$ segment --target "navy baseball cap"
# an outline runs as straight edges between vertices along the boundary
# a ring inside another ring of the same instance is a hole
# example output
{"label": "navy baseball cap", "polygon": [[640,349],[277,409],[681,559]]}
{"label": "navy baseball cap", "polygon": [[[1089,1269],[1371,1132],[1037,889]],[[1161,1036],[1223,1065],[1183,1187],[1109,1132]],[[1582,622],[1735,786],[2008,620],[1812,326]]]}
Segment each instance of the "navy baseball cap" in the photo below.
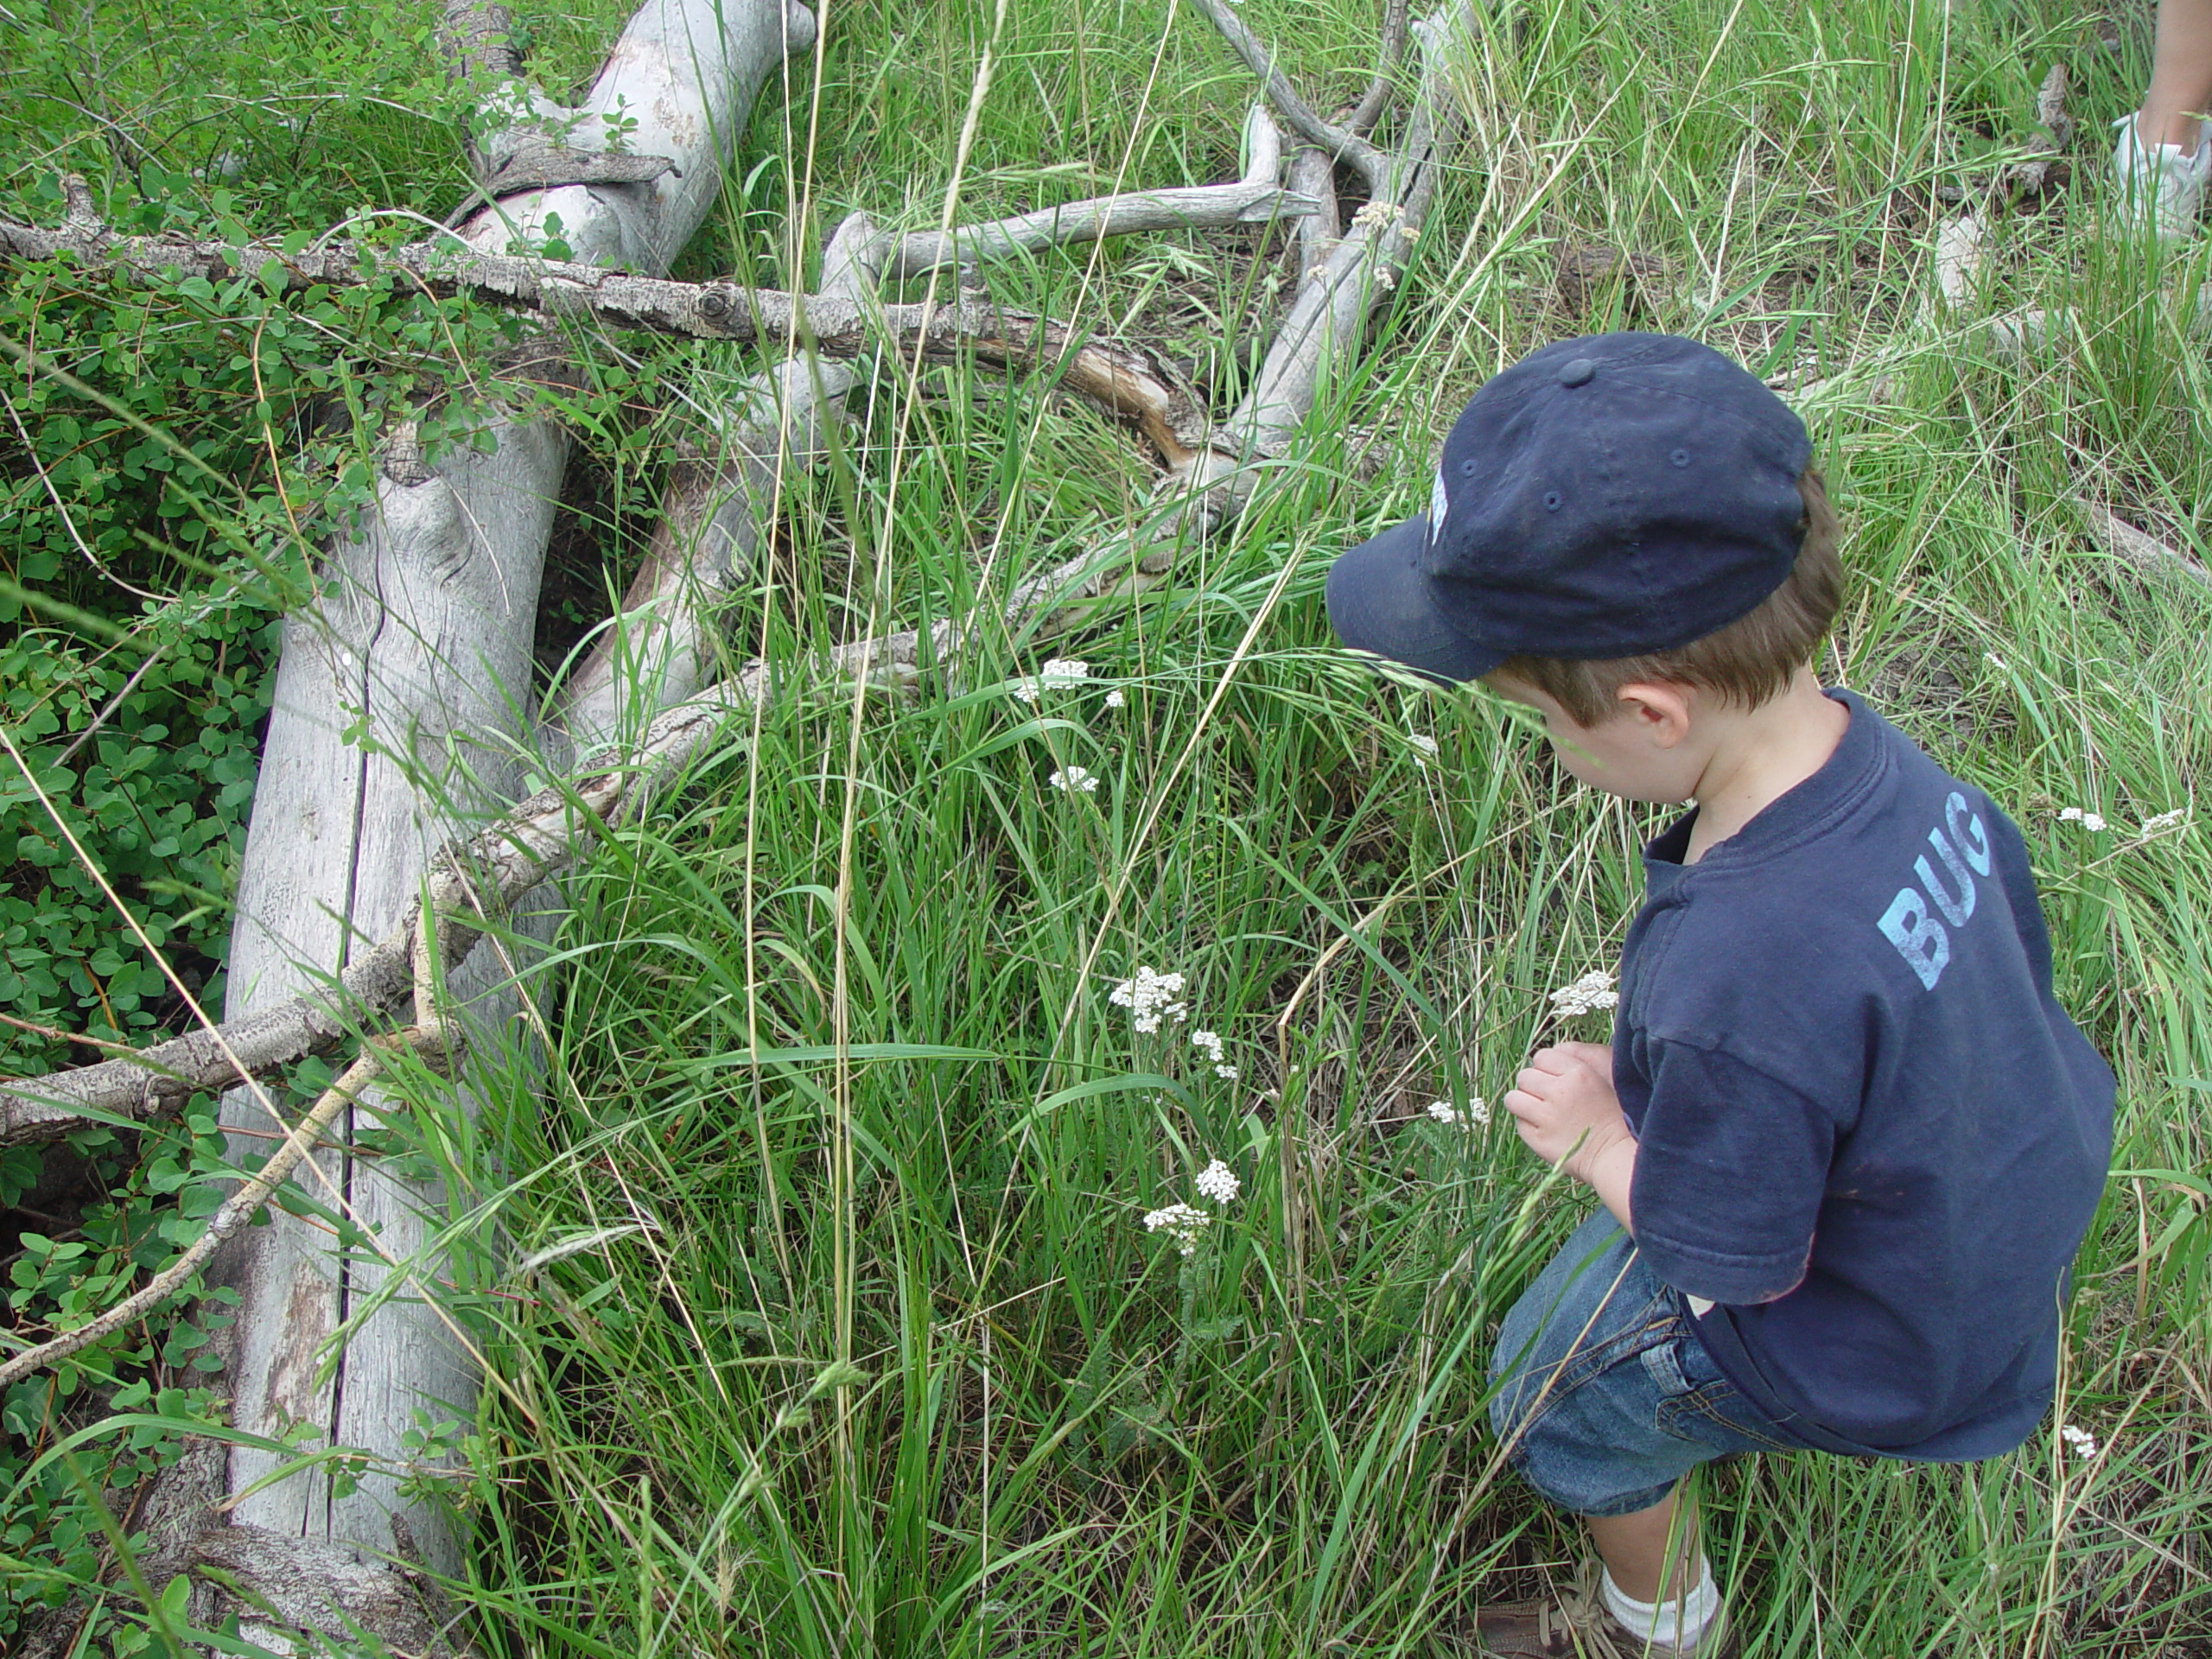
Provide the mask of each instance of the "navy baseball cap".
{"label": "navy baseball cap", "polygon": [[1484,384],[1458,418],[1444,446],[1427,512],[1341,555],[1325,583],[1329,619],[1344,642],[1445,681],[1471,681],[1516,654],[1592,661],[1675,650],[1748,613],[1783,582],[1800,550],[1805,510],[1797,483],[1812,454],[1805,425],[1774,393],[1730,358],[1684,337],[1624,332],[1563,340],[1541,349]]}

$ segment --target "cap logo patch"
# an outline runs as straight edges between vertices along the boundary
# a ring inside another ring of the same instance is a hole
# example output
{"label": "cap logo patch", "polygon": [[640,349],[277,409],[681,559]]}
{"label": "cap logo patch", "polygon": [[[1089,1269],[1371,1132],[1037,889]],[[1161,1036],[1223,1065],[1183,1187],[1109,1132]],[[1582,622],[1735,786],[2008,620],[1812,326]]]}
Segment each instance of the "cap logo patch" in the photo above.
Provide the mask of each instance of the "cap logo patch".
{"label": "cap logo patch", "polygon": [[1441,533],[1449,509],[1443,470],[1440,464],[1433,479],[1429,508],[1430,539],[1432,544]]}

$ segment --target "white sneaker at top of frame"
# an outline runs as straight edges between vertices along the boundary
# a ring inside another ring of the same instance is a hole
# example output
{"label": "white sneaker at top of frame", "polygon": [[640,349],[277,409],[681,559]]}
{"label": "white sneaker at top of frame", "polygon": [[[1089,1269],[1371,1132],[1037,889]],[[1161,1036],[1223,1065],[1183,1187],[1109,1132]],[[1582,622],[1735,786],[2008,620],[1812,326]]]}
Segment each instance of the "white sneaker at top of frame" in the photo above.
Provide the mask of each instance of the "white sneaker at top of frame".
{"label": "white sneaker at top of frame", "polygon": [[2145,145],[2138,134],[2135,117],[2132,114],[2113,124],[2120,131],[2113,158],[2118,213],[2124,222],[2139,226],[2147,219],[2162,242],[2178,242],[2194,234],[2203,201],[2208,179],[2212,179],[2212,136],[2202,132],[2194,151],[2185,153],[2178,144]]}

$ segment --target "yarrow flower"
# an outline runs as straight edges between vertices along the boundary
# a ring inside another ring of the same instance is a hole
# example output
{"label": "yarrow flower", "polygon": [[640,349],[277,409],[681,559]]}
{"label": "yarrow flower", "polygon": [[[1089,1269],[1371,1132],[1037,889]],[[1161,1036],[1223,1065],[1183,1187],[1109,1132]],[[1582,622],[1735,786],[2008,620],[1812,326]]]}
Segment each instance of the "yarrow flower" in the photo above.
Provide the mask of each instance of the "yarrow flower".
{"label": "yarrow flower", "polygon": [[1187,1004],[1179,999],[1185,978],[1180,972],[1160,974],[1140,963],[1132,978],[1118,982],[1109,995],[1111,1003],[1131,1009],[1134,1029],[1141,1035],[1159,1032],[1164,1018],[1180,1023],[1187,1019]]}
{"label": "yarrow flower", "polygon": [[1105,708],[1109,709],[1120,709],[1125,706],[1126,699],[1124,692],[1119,688],[1109,690],[1103,701]]}
{"label": "yarrow flower", "polygon": [[2178,808],[2151,817],[2141,823],[2139,833],[2145,836],[2155,836],[2180,826],[2187,821],[2189,815],[2187,808]]}
{"label": "yarrow flower", "polygon": [[1549,1000],[1560,1017],[1573,1017],[1617,1007],[1619,996],[1613,988],[1618,976],[1601,970],[1587,973],[1571,985],[1550,992]]}
{"label": "yarrow flower", "polygon": [[1211,1213],[1185,1204],[1179,1203],[1146,1213],[1142,1223],[1148,1232],[1166,1231],[1180,1254],[1187,1257],[1194,1254],[1198,1239],[1213,1221]]}
{"label": "yarrow flower", "polygon": [[1054,658],[1043,663],[1037,675],[1019,677],[1014,683],[1013,695],[1020,701],[1033,705],[1038,702],[1043,691],[1077,683],[1088,677],[1090,670],[1088,663],[1083,660]]}
{"label": "yarrow flower", "polygon": [[1236,1082],[1240,1075],[1238,1068],[1224,1062],[1223,1041],[1217,1033],[1210,1030],[1200,1030],[1192,1033],[1190,1039],[1192,1045],[1205,1052],[1217,1077],[1226,1081]]}
{"label": "yarrow flower", "polygon": [[1241,1190],[1241,1180],[1224,1161],[1215,1158],[1195,1179],[1194,1185],[1201,1196],[1225,1206],[1237,1198]]}
{"label": "yarrow flower", "polygon": [[2069,806],[2062,810],[2057,816],[2060,822],[2079,822],[2086,830],[2094,833],[2103,831],[2108,826],[2101,816],[2093,811],[2087,811],[2079,807]]}
{"label": "yarrow flower", "polygon": [[1064,792],[1096,792],[1099,785],[1099,779],[1082,766],[1077,766],[1053,772],[1049,780],[1051,787]]}
{"label": "yarrow flower", "polygon": [[1491,1116],[1489,1105],[1480,1096],[1470,1096],[1466,1111],[1463,1115],[1451,1102],[1440,1099],[1430,1102],[1426,1111],[1432,1119],[1448,1127],[1459,1127],[1470,1129],[1488,1125]]}
{"label": "yarrow flower", "polygon": [[1439,744],[1433,737],[1416,734],[1408,735],[1408,741],[1415,752],[1415,766],[1425,766],[1428,760],[1435,758],[1439,752]]}
{"label": "yarrow flower", "polygon": [[2083,1459],[2094,1458],[2099,1448],[2095,1439],[2088,1432],[2073,1425],[2063,1425],[2059,1432],[2062,1439],[2069,1448],[2077,1456]]}

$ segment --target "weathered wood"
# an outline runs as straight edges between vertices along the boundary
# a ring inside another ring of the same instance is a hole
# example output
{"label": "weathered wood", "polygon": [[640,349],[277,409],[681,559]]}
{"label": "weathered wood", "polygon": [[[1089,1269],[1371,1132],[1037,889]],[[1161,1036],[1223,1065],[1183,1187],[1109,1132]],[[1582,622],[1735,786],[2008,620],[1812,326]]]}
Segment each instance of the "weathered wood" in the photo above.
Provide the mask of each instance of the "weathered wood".
{"label": "weathered wood", "polygon": [[[1394,291],[1434,199],[1442,156],[1454,119],[1446,87],[1446,58],[1454,35],[1475,28],[1468,6],[1460,3],[1413,27],[1424,66],[1403,137],[1395,149],[1377,153],[1378,188],[1336,242],[1322,249],[1274,334],[1253,385],[1230,416],[1167,460],[1147,517],[1129,532],[1109,537],[1048,570],[1018,583],[1001,601],[964,617],[851,642],[783,672],[854,677],[895,685],[912,681],[925,662],[950,663],[981,635],[1025,632],[1035,641],[1079,625],[1100,601],[1130,596],[1163,580],[1181,549],[1211,534],[1243,511],[1260,478],[1259,464],[1283,452],[1311,414],[1324,379],[1356,362],[1365,347],[1368,315]],[[739,703],[770,694],[776,677],[770,665],[755,660],[716,690]],[[1218,0],[1206,0],[1205,8],[1219,24]]]}
{"label": "weathered wood", "polygon": [[[715,412],[720,427],[718,455],[679,457],[664,493],[664,509],[643,565],[595,647],[559,691],[546,747],[565,743],[574,753],[630,743],[657,715],[696,693],[720,654],[715,609],[732,587],[749,572],[765,526],[772,520],[789,470],[809,467],[826,454],[830,426],[842,416],[844,395],[862,378],[856,369],[801,347],[768,371],[748,378],[728,409]],[[842,221],[825,248],[820,295],[856,302],[871,291],[889,245],[861,213]]]}
{"label": "weathered wood", "polygon": [[[552,429],[499,421],[494,453],[453,457],[433,474],[401,445],[387,456],[375,514],[359,537],[332,550],[333,577],[320,611],[289,621],[240,885],[226,1013],[246,1013],[294,999],[401,921],[431,855],[455,830],[502,808],[519,781],[539,557],[565,443]],[[363,1325],[329,1368],[322,1350],[357,1298],[382,1284],[385,1264],[334,1253],[327,1230],[283,1214],[234,1243],[209,1277],[241,1292],[232,1422],[272,1439],[306,1421],[341,1444],[393,1460],[411,1414],[394,1389],[445,1415],[474,1396],[462,1355],[421,1304],[395,1303]],[[334,1495],[326,1471],[313,1469],[244,1497],[233,1511],[241,1522],[385,1551],[395,1548],[389,1515],[398,1505],[388,1477],[373,1472],[350,1495]],[[447,1196],[330,1148],[303,1183],[308,1196],[344,1209],[401,1262],[415,1257]],[[489,1030],[454,1098],[473,1104],[469,1077],[503,1052],[494,1033],[513,1006],[506,997],[480,1001],[498,976],[473,963],[453,974],[452,991]],[[232,1491],[241,1491],[276,1466],[275,1454],[240,1446],[232,1455]],[[441,1571],[459,1564],[442,1528],[426,1514],[414,1535]],[[225,1126],[266,1134],[274,1127],[250,1096],[226,1100]],[[336,1135],[347,1147],[384,1103],[375,1094],[346,1112]],[[240,1137],[232,1155],[244,1157],[256,1143]]]}
{"label": "weathered wood", "polygon": [[[722,412],[719,458],[683,456],[673,466],[661,517],[644,564],[601,639],[561,692],[555,724],[582,748],[619,746],[646,720],[696,691],[717,653],[712,608],[747,569],[791,468],[810,466],[826,455],[828,428],[859,375],[843,364],[820,360],[826,351],[852,355],[861,348],[876,283],[886,276],[917,276],[950,264],[967,268],[1051,246],[1154,229],[1220,226],[1310,212],[1316,205],[1281,189],[1281,137],[1263,107],[1255,105],[1245,122],[1245,169],[1236,183],[1116,195],[943,233],[878,234],[861,213],[842,221],[826,249],[819,291],[793,302],[812,333],[779,365],[750,379]],[[1187,461],[1204,439],[1204,409],[1161,364],[1098,341],[1077,346],[1065,333],[1032,333],[1028,350],[1042,361],[1041,344],[1064,354],[1064,385],[1137,422],[1170,467]],[[1007,315],[956,302],[952,313],[973,327],[967,348],[1013,366],[1021,356],[995,342],[1007,334]],[[929,312],[896,307],[888,330],[898,343],[929,340]],[[815,323],[834,331],[826,345]]]}
{"label": "weathered wood", "polygon": [[[386,449],[374,505],[354,537],[330,548],[320,608],[289,621],[244,868],[231,961],[230,1014],[283,1003],[328,976],[402,918],[438,845],[505,809],[535,739],[528,715],[539,575],[569,442],[559,427],[481,409],[492,453],[465,448],[427,459],[404,438]],[[326,1230],[284,1214],[227,1245],[210,1276],[240,1291],[232,1388],[233,1426],[273,1440],[298,1422],[368,1457],[367,1474],[351,1492],[337,1491],[321,1466],[247,1491],[273,1471],[275,1456],[245,1445],[232,1448],[227,1482],[235,1525],[454,1572],[460,1554],[435,1508],[398,1491],[403,1435],[417,1420],[468,1415],[477,1384],[465,1344],[438,1308],[436,1232],[451,1205],[468,1199],[338,1150],[318,1159],[326,1201],[374,1243],[341,1254]],[[578,263],[661,272],[703,217],[752,99],[789,48],[810,44],[811,16],[774,0],[646,0],[578,111],[587,135],[618,111],[639,121],[632,147],[677,164],[646,182],[564,187],[499,202],[468,220],[459,238],[474,251],[495,255],[556,214]],[[514,994],[493,952],[480,952],[448,981],[474,1039],[451,1109],[472,1114],[485,1078],[511,1054]],[[266,1130],[260,1111],[236,1095],[225,1103],[226,1127]],[[391,1104],[372,1095],[351,1109],[344,1144]],[[408,1282],[383,1301],[395,1272]]]}
{"label": "weathered wood", "polygon": [[1278,219],[1300,217],[1315,211],[1319,201],[1281,184],[1280,134],[1263,107],[1255,106],[1246,119],[1244,172],[1236,182],[1171,189],[1135,191],[1072,202],[1013,218],[942,232],[928,232],[881,238],[886,251],[862,255],[862,263],[880,264],[887,278],[911,277],[947,266],[969,267],[1021,252],[1084,243],[1135,232],[1269,223]]}

